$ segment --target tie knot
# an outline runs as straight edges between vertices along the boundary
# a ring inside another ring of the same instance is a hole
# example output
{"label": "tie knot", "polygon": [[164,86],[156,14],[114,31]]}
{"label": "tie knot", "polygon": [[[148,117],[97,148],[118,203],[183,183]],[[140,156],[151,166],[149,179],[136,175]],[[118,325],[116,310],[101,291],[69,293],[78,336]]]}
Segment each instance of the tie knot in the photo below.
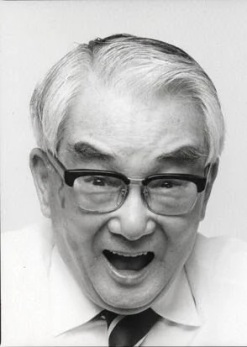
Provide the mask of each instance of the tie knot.
{"label": "tie knot", "polygon": [[119,315],[111,311],[105,310],[104,309],[101,313],[101,318],[106,320],[108,328],[109,328],[110,325],[115,318],[119,316]]}
{"label": "tie knot", "polygon": [[105,310],[101,312],[101,317],[105,319],[107,323],[108,328],[109,342],[109,346],[113,347],[128,346],[139,346],[146,336],[154,324],[156,323],[160,316],[151,309],[148,309],[144,311],[137,314],[124,316],[118,315],[115,313]]}

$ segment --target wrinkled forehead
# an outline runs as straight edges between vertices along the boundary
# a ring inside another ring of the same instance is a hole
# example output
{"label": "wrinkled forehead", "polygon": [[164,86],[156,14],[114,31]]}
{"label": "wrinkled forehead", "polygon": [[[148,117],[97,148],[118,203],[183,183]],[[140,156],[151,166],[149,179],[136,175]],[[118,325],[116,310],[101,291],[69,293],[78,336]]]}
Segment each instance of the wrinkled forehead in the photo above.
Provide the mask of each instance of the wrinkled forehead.
{"label": "wrinkled forehead", "polygon": [[[138,157],[144,160],[152,160],[166,154],[178,151],[181,148],[190,148],[192,152],[205,153],[204,122],[202,113],[197,105],[191,100],[182,96],[167,94],[154,95],[148,99],[136,98],[129,94],[121,94],[111,90],[97,86],[91,86],[77,97],[71,109],[65,129],[63,141],[63,149],[77,155],[83,152],[87,157],[91,155],[95,158],[95,153],[101,152],[106,157],[108,156],[120,161],[134,160]],[[87,151],[89,147],[94,150]]]}

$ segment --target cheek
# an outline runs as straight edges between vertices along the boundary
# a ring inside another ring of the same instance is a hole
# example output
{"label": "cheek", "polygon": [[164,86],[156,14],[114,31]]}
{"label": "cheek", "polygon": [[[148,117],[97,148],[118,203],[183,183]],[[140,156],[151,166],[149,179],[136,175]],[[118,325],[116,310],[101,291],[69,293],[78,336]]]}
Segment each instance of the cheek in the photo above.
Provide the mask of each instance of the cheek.
{"label": "cheek", "polygon": [[193,212],[191,213],[186,215],[180,216],[175,216],[165,217],[165,220],[160,222],[161,225],[162,223],[162,228],[166,235],[167,239],[169,243],[174,243],[178,244],[183,243],[189,238],[193,235],[196,234],[198,228],[199,222],[198,214]]}
{"label": "cheek", "polygon": [[53,196],[52,211],[52,221],[57,231],[57,236],[72,253],[81,257],[84,253],[88,253],[93,250],[96,251],[94,248],[96,247],[99,231],[104,223],[103,217],[87,214],[80,210],[74,199],[73,191],[69,188],[63,187],[63,189],[58,190],[56,195]]}
{"label": "cheek", "polygon": [[55,181],[51,190],[50,199],[51,216],[53,223],[66,225],[74,222],[78,219],[77,215],[79,214],[78,206],[76,205],[73,190],[63,184],[58,187]]}
{"label": "cheek", "polygon": [[167,240],[167,250],[165,258],[165,262],[169,263],[172,266],[179,263],[184,263],[187,259],[191,252],[195,243],[199,222],[198,212],[196,208],[191,213],[183,216],[170,217],[166,217],[165,222],[163,222],[163,231],[165,232]]}
{"label": "cheek", "polygon": [[92,216],[81,214],[76,208],[72,208],[72,206],[67,206],[67,199],[65,199],[65,204],[64,208],[60,208],[60,212],[54,219],[54,226],[56,243],[64,260],[78,279],[84,283],[83,286],[88,286],[83,282],[86,281],[92,269],[95,265],[96,260],[100,255],[99,246],[99,238],[102,222]]}

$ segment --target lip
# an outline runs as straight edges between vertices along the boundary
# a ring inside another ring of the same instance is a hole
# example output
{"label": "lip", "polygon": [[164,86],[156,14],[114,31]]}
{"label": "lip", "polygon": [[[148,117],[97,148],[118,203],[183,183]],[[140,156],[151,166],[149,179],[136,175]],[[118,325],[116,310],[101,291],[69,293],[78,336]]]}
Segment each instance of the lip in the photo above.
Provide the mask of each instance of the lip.
{"label": "lip", "polygon": [[139,252],[133,253],[126,252],[116,251],[111,250],[110,252],[114,254],[115,254],[125,257],[134,257],[132,258],[143,255],[147,255],[148,253],[148,251]]}
{"label": "lip", "polygon": [[[128,286],[133,286],[138,284],[144,280],[148,275],[151,269],[155,256],[149,264],[140,270],[120,270],[113,266],[107,258],[103,255],[104,260],[109,274],[114,280],[120,284]],[[111,251],[112,253],[128,257],[134,257],[142,255],[149,253],[145,251],[143,252],[129,253],[127,252]]]}

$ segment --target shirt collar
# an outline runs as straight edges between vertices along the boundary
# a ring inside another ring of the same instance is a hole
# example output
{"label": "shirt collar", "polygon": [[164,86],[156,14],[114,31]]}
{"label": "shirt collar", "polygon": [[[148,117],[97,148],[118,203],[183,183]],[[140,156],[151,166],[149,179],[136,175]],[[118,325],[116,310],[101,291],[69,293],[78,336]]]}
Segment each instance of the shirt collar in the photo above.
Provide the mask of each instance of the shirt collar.
{"label": "shirt collar", "polygon": [[184,325],[197,327],[201,325],[201,321],[197,310],[195,302],[189,283],[185,269],[183,268],[176,276],[170,286],[167,292],[160,298],[156,301],[152,307],[154,311],[166,319],[173,322]]}
{"label": "shirt collar", "polygon": [[[52,331],[55,336],[86,323],[98,314],[102,309],[90,301],[82,292],[79,286],[62,259],[55,245],[52,252],[49,278],[50,288]],[[157,313],[167,320],[180,324],[190,326],[200,326],[201,323],[185,270],[183,268],[176,276],[166,293],[156,301],[152,307]]]}

